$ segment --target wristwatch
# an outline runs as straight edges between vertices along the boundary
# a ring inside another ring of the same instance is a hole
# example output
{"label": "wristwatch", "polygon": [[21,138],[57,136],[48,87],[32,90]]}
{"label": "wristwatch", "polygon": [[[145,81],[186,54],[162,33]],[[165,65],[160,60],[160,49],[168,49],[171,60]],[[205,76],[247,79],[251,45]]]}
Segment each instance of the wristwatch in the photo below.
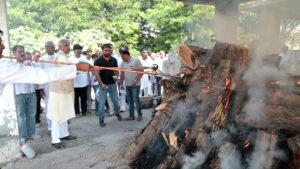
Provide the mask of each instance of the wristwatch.
{"label": "wristwatch", "polygon": [[134,82],[137,83],[137,80],[135,78]]}

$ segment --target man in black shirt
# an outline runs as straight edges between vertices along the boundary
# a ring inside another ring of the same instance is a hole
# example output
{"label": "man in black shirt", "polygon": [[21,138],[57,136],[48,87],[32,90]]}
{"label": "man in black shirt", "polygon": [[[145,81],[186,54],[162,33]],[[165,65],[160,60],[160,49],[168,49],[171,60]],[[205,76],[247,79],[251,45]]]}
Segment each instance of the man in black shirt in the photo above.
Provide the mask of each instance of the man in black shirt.
{"label": "man in black shirt", "polygon": [[[117,86],[116,82],[118,79],[119,72],[117,71],[102,69],[101,71],[97,71],[95,72],[96,78],[99,83],[100,87],[99,90],[99,116],[100,126],[103,127],[107,124],[104,123],[104,107],[106,100],[107,96],[107,92],[108,92],[110,96],[114,106],[114,113],[118,120],[121,122],[122,118],[119,114],[119,110],[118,95]],[[113,52],[111,44],[103,44],[102,49],[103,55],[97,59],[94,63],[95,66],[108,67],[118,67],[118,64],[116,59],[115,58],[111,56]]]}

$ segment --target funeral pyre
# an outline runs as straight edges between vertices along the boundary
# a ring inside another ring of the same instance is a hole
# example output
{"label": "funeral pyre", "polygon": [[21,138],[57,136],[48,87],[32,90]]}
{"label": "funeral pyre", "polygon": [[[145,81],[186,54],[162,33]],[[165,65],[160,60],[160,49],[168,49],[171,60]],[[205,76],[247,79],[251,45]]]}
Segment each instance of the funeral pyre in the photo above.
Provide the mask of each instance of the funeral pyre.
{"label": "funeral pyre", "polygon": [[169,168],[200,169],[260,169],[299,168],[300,140],[297,136],[300,132],[300,83],[298,76],[290,77],[279,71],[276,56],[272,55],[264,57],[259,66],[254,69],[249,66],[251,59],[247,48],[225,43],[217,43],[211,51],[194,46],[182,45],[178,47],[177,52],[185,67],[181,68],[180,77],[166,79],[161,82],[164,88],[164,100],[156,109],[155,115],[146,128],[138,135],[126,154],[126,158],[132,160],[131,167],[139,169],[164,169]]}

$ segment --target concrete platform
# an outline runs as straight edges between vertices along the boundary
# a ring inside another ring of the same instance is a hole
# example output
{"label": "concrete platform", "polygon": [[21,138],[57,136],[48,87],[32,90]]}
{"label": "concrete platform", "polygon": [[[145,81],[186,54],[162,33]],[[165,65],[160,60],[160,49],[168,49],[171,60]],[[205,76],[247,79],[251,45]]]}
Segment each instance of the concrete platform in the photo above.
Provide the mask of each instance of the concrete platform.
{"label": "concrete platform", "polygon": [[[152,117],[152,109],[143,109],[143,120],[139,122],[137,121],[118,121],[115,116],[105,117],[105,122],[107,126],[103,128],[100,127],[98,117],[94,113],[90,116],[86,116],[70,120],[71,124],[69,126],[69,131],[71,135],[78,137],[76,140],[68,141],[63,142],[66,147],[61,149],[56,149],[50,145],[51,139],[48,133],[46,120],[43,113],[42,126],[37,129],[37,134],[41,135],[41,139],[35,140],[29,140],[28,142],[32,148],[36,151],[37,155],[34,159],[29,159],[25,157],[10,163],[1,169],[79,169],[84,169],[91,168],[98,169],[115,168],[123,169],[128,168],[127,165],[128,161],[122,158],[135,134],[139,133],[148,123]],[[123,118],[128,117],[129,113],[128,112],[120,113]]]}

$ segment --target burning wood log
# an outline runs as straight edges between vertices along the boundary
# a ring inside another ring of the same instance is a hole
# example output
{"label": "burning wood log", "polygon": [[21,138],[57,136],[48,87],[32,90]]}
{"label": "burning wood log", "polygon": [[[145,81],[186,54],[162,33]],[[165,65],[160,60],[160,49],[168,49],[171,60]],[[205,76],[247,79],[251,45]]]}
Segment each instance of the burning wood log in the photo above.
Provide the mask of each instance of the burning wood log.
{"label": "burning wood log", "polygon": [[[134,143],[130,146],[130,150],[125,156],[130,160],[135,159],[131,168],[138,168],[136,164],[142,164],[148,168],[168,167],[177,168],[183,164],[183,155],[192,153],[198,150],[203,151],[208,157],[213,146],[207,146],[208,142],[202,140],[210,140],[210,133],[219,129],[223,129],[231,117],[228,117],[229,114],[235,116],[232,112],[234,107],[234,113],[237,113],[240,107],[231,102],[238,99],[237,103],[242,103],[243,99],[234,97],[239,96],[244,97],[246,90],[237,90],[234,86],[239,86],[242,82],[243,73],[246,69],[248,50],[242,47],[225,43],[217,43],[211,52],[203,59],[200,67],[201,57],[208,51],[197,47],[185,45],[178,47],[178,53],[183,62],[190,68],[194,70],[193,76],[190,84],[179,82],[174,83],[174,79],[169,79],[163,82],[166,93],[164,100],[165,105],[161,106],[153,119],[149,124],[137,137]],[[176,145],[176,140],[180,140],[181,143],[177,142],[178,151],[170,152],[170,148],[166,145],[163,137],[160,131],[175,131],[178,139],[170,135],[170,142]],[[171,107],[171,114],[163,113],[166,111],[164,107]],[[186,138],[185,130],[190,130]],[[221,116],[217,112],[213,117],[214,111],[221,112]],[[169,161],[170,157],[174,157],[176,160]],[[178,99],[169,100],[173,96]],[[218,123],[216,127],[212,128],[216,122]],[[180,93],[184,93],[184,100]],[[163,154],[158,157],[158,154]]]}
{"label": "burning wood log", "polygon": [[200,57],[206,54],[208,50],[194,46],[190,45],[180,45],[182,46],[178,46],[177,51],[180,58],[186,66],[187,66],[192,69],[197,69],[200,63]]}
{"label": "burning wood log", "polygon": [[252,120],[248,118],[243,114],[240,115],[236,117],[236,122],[239,123],[243,123],[253,127],[259,128],[272,129],[286,130],[288,132],[295,134],[299,134],[300,132],[300,122],[299,124],[300,119],[299,112],[300,112],[300,108],[290,108],[282,106],[272,105],[268,105],[270,106],[266,106],[261,115],[260,120]]}

